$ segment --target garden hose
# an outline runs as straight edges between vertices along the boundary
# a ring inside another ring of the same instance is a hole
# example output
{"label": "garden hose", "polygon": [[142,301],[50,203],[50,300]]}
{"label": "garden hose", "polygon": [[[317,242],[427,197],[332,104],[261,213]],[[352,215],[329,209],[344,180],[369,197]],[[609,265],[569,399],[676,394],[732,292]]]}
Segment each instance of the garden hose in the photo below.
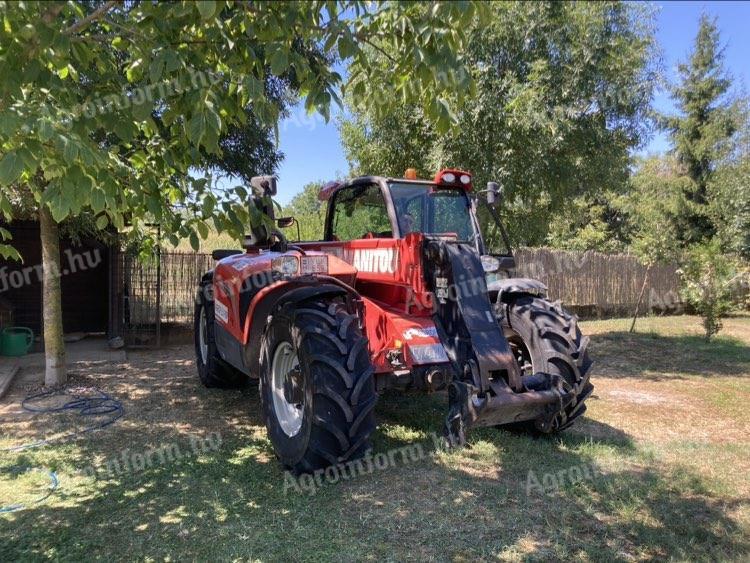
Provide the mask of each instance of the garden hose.
{"label": "garden hose", "polygon": [[[0,451],[15,452],[41,447],[55,443],[63,443],[69,441],[78,436],[107,427],[122,417],[124,412],[122,403],[97,388],[89,388],[96,392],[96,396],[82,394],[80,389],[46,391],[28,396],[20,404],[25,411],[37,414],[49,414],[67,411],[77,411],[78,416],[97,416],[110,415],[104,420],[86,427],[84,429],[69,433],[59,437],[47,440],[41,440],[18,446],[0,449]],[[45,469],[35,469],[47,473],[50,480],[50,487],[46,494],[29,504],[37,504],[47,499],[60,486],[57,474],[53,471]],[[15,512],[25,509],[27,505],[17,503],[0,507],[0,514]],[[71,397],[67,401],[49,405],[48,400],[57,397]],[[31,471],[35,468],[30,468],[26,471]]]}
{"label": "garden hose", "polygon": [[[50,440],[42,440],[18,446],[0,449],[0,451],[20,451],[40,447],[54,443],[66,442],[80,435],[99,430],[112,424],[124,415],[122,403],[97,388],[91,388],[99,396],[91,396],[76,394],[68,390],[58,390],[46,391],[29,396],[22,401],[21,406],[25,411],[37,414],[49,414],[67,411],[78,411],[78,416],[94,416],[111,415],[104,421]],[[71,400],[60,404],[49,406],[44,406],[43,402],[51,398],[71,396]]]}
{"label": "garden hose", "polygon": [[[49,470],[37,470],[46,472],[50,480],[50,487],[46,493],[29,504],[38,504],[50,497],[60,484],[56,472]],[[0,514],[20,511],[28,507],[26,505],[18,503],[4,506],[0,506]],[[31,471],[35,468],[30,468],[26,471]]]}

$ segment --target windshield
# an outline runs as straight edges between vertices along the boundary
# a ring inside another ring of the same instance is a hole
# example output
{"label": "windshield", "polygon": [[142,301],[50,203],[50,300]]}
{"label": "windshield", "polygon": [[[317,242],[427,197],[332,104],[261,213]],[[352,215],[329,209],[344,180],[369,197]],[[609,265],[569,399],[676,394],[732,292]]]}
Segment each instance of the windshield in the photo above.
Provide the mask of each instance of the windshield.
{"label": "windshield", "polygon": [[402,237],[411,232],[418,232],[437,235],[454,235],[459,241],[472,241],[474,236],[473,222],[470,211],[470,201],[463,189],[439,188],[429,185],[391,183],[389,187],[399,223],[399,227]]}

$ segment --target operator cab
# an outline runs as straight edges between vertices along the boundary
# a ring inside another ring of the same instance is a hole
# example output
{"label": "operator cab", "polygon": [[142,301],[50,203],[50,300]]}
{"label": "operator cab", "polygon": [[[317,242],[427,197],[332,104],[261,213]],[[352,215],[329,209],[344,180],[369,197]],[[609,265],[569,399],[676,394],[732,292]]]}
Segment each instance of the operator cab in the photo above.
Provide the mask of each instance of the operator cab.
{"label": "operator cab", "polygon": [[320,200],[330,200],[326,222],[325,241],[344,241],[374,238],[402,238],[413,232],[442,237],[476,245],[482,244],[472,207],[473,203],[468,193],[471,189],[471,175],[462,171],[440,171],[434,181],[418,180],[411,169],[404,178],[360,177],[346,184],[330,183],[323,187],[320,194]]}

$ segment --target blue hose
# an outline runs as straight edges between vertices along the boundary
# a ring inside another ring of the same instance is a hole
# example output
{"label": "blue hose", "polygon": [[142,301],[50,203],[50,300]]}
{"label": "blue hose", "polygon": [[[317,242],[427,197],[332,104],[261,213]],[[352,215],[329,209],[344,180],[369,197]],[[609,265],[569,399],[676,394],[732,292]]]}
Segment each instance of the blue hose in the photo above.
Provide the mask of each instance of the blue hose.
{"label": "blue hose", "polygon": [[[21,451],[49,445],[53,443],[64,443],[78,436],[101,429],[110,425],[123,416],[124,412],[122,403],[97,388],[92,388],[99,395],[94,397],[71,393],[66,390],[57,390],[47,391],[28,396],[22,401],[21,406],[25,411],[37,414],[49,414],[67,411],[77,411],[78,416],[94,416],[111,415],[105,420],[82,429],[50,440],[43,440],[9,448],[2,448],[0,451],[13,452]],[[49,491],[43,496],[35,500],[32,504],[37,504],[48,498],[59,487],[59,481],[55,472],[47,470],[51,483]],[[46,399],[57,396],[72,397],[68,401],[56,406],[44,406],[40,404]],[[27,507],[22,504],[13,504],[0,507],[0,514],[20,511]]]}
{"label": "blue hose", "polygon": [[[124,415],[123,404],[97,388],[92,388],[99,396],[89,396],[74,394],[64,390],[55,390],[42,392],[25,398],[20,405],[25,411],[37,414],[48,414],[69,411],[77,411],[79,416],[94,416],[111,415],[104,421],[50,440],[43,440],[9,448],[2,448],[0,451],[21,451],[40,447],[54,443],[66,442],[80,435],[99,430],[112,424]],[[73,398],[59,406],[43,406],[39,404],[45,399],[59,396]]]}
{"label": "blue hose", "polygon": [[[47,470],[46,473],[48,474],[50,481],[50,487],[46,494],[33,501],[31,504],[37,504],[47,499],[59,487],[59,479],[54,471]],[[0,509],[0,514],[5,513],[17,512],[26,508],[26,505],[20,504],[11,504],[13,505],[1,506]]]}

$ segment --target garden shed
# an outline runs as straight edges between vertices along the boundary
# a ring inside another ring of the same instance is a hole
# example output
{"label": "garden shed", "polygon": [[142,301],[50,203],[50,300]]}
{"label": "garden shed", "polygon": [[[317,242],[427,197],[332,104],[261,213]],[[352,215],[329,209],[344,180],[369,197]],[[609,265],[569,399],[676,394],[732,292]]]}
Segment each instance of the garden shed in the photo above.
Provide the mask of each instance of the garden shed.
{"label": "garden shed", "polygon": [[[116,245],[107,245],[94,238],[82,238],[76,241],[63,236],[60,241],[61,259],[61,277],[63,316],[63,328],[65,333],[98,333],[110,336],[120,335],[119,306],[121,299],[121,277],[118,272],[119,251]],[[11,233],[13,245],[23,257],[23,262],[0,259],[0,326],[22,326],[30,328],[38,335],[43,331],[42,305],[42,256],[38,221],[21,220],[1,225]]]}

